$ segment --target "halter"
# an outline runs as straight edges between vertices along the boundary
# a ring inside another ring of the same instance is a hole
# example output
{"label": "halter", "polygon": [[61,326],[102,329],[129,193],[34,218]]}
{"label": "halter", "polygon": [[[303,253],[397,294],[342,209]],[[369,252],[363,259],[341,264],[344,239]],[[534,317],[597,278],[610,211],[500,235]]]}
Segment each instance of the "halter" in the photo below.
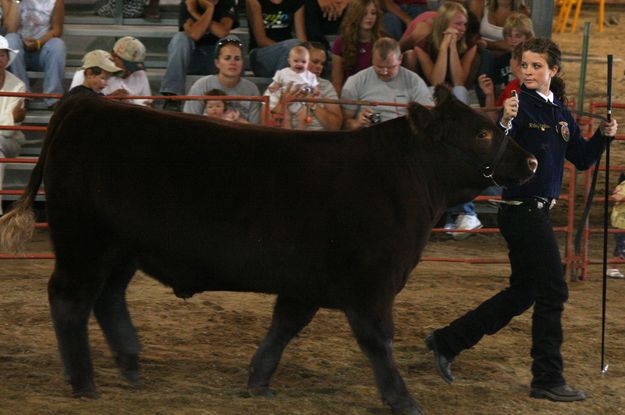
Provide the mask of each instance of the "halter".
{"label": "halter", "polygon": [[507,128],[502,141],[500,144],[495,156],[491,163],[485,163],[479,160],[479,158],[475,153],[468,151],[448,142],[442,142],[446,147],[457,152],[458,156],[467,163],[472,165],[478,168],[482,174],[483,177],[491,180],[494,185],[504,187],[497,183],[494,177],[495,170],[498,166],[503,156],[504,152],[507,147],[510,138],[508,132],[509,128]]}

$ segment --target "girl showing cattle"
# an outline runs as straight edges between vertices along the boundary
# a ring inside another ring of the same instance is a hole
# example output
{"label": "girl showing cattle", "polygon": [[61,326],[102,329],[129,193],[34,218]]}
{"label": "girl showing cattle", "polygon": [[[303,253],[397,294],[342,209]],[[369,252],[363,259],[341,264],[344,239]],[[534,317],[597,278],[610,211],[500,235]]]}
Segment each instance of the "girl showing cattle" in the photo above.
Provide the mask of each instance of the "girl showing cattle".
{"label": "girl showing cattle", "polygon": [[555,43],[545,38],[534,38],[522,44],[522,86],[519,94],[506,100],[500,123],[515,141],[538,158],[538,167],[534,178],[523,184],[506,188],[503,192],[498,215],[499,228],[508,245],[511,273],[508,287],[445,327],[434,331],[426,340],[427,347],[434,352],[434,362],[438,372],[446,382],[452,383],[451,363],[459,353],[476,345],[484,335],[495,333],[507,325],[513,317],[521,314],[533,305],[531,355],[533,359],[530,397],[565,402],[584,400],[586,396],[584,392],[571,388],[564,379],[561,349],[563,338],[561,316],[568,293],[557,241],[548,215],[560,193],[565,158],[583,171],[597,162],[608,140],[616,135],[617,120],[603,121],[590,140],[583,139],[578,125],[565,105],[564,83],[558,75],[561,70],[561,51]]}

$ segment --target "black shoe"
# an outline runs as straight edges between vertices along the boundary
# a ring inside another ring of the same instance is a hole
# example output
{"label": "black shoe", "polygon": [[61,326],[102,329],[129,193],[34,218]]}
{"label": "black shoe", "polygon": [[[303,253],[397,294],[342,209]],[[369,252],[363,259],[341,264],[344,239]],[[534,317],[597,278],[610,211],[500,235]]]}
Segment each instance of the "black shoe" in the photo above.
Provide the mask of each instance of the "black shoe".
{"label": "black shoe", "polygon": [[166,100],[163,106],[163,110],[170,111],[180,112],[181,110],[181,101],[179,100]]}
{"label": "black shoe", "polygon": [[533,387],[530,392],[529,396],[538,399],[547,399],[558,402],[569,402],[585,400],[587,395],[582,391],[574,390],[570,386],[565,384],[566,385],[557,386],[549,388],[543,388]]}
{"label": "black shoe", "polygon": [[453,362],[453,358],[449,358],[440,353],[437,346],[434,334],[431,334],[425,338],[425,344],[429,351],[433,351],[434,365],[438,373],[441,377],[446,383],[451,384],[455,379],[451,372],[451,363]]}

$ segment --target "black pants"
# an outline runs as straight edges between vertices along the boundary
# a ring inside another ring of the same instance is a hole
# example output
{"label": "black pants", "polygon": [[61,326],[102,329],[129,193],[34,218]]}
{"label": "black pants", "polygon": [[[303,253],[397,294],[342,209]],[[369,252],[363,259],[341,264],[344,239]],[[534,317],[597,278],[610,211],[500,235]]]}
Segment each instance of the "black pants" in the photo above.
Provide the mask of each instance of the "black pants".
{"label": "black pants", "polygon": [[552,387],[564,384],[562,355],[560,350],[563,339],[561,321],[563,306],[568,297],[568,290],[564,277],[563,268],[556,238],[549,217],[548,206],[539,208],[537,203],[528,202],[518,206],[502,206],[498,215],[500,229],[508,245],[511,268],[510,285],[474,309],[442,329],[435,331],[435,337],[441,353],[448,357],[452,357],[473,346],[486,334],[494,334],[507,325],[512,318],[521,314],[534,304],[534,310],[532,320],[532,387]]}

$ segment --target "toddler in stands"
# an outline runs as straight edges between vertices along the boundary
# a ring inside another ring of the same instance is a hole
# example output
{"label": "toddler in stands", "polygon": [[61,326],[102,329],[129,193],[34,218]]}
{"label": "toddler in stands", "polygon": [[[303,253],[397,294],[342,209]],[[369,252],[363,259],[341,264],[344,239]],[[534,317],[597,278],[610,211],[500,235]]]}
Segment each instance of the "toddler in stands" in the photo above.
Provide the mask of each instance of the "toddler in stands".
{"label": "toddler in stands", "polygon": [[[274,108],[279,102],[282,90],[290,84],[295,85],[300,85],[300,88],[306,90],[310,93],[312,92],[317,93],[319,83],[315,74],[308,70],[308,65],[310,58],[310,52],[303,46],[295,46],[290,50],[288,59],[289,67],[276,71],[272,82],[267,88],[267,94],[270,98],[270,108]],[[290,112],[294,113],[298,112],[302,105],[302,102],[294,102],[288,106]]]}
{"label": "toddler in stands", "polygon": [[[208,117],[217,118],[230,121],[245,123],[249,123],[247,120],[241,117],[239,111],[234,108],[229,108],[228,101],[224,100],[207,99],[205,102],[205,106],[204,115]],[[217,89],[212,89],[207,91],[204,95],[209,96],[228,96],[223,90]]]}

